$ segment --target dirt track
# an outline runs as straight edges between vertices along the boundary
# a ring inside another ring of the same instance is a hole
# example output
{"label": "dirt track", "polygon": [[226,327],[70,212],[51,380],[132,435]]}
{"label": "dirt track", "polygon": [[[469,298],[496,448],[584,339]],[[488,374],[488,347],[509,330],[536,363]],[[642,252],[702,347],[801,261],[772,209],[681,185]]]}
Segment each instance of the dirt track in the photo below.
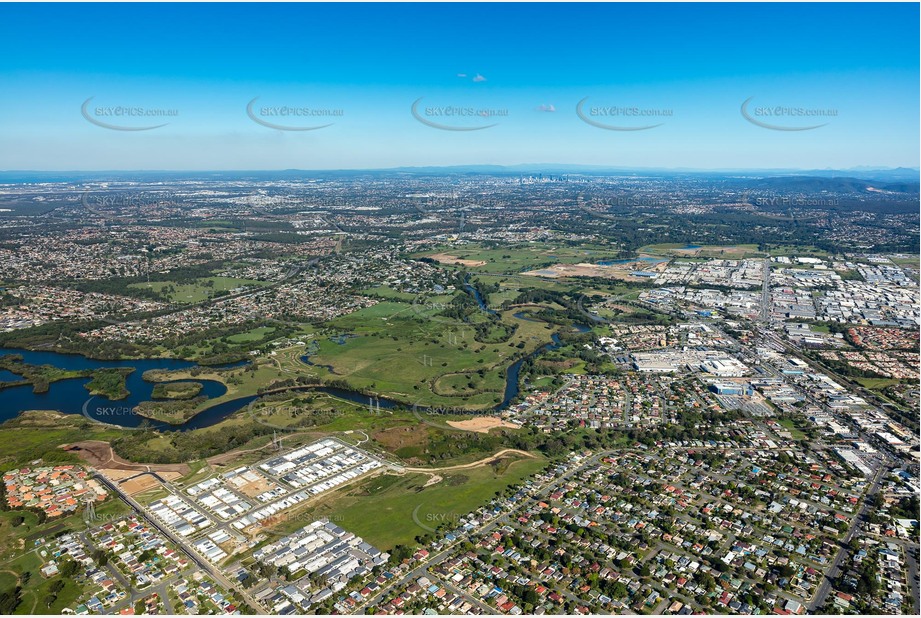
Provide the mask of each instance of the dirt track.
{"label": "dirt track", "polygon": [[184,475],[190,471],[189,465],[183,463],[175,464],[143,464],[130,462],[116,455],[108,442],[100,441],[83,441],[69,444],[61,445],[62,449],[76,454],[93,467],[126,470],[162,472],[172,472]]}
{"label": "dirt track", "polygon": [[[75,453],[90,465],[99,469],[105,468],[115,470],[145,471],[169,473],[177,473],[180,477],[189,473],[190,468],[186,463],[163,464],[147,464],[128,461],[115,454],[108,442],[91,440],[59,445],[62,449]],[[241,454],[266,450],[271,448],[271,442],[260,447],[234,450],[207,458],[208,465],[220,465],[231,461]],[[297,436],[310,435],[314,432],[299,432],[288,434],[279,438],[279,442]]]}
{"label": "dirt track", "polygon": [[[237,449],[209,457],[206,460],[209,465],[224,465],[232,461],[238,456],[243,454],[267,450],[271,450],[272,446],[271,441],[263,446],[246,449]],[[326,434],[320,432],[303,431],[301,432],[289,433],[278,437],[278,442],[281,443],[288,439],[307,435],[321,437]]]}
{"label": "dirt track", "polygon": [[533,454],[516,449],[504,449],[490,456],[472,463],[436,468],[412,468],[410,467],[404,468],[405,471],[410,472],[432,473],[446,471],[466,469],[481,467],[487,465],[491,462],[499,459],[504,455],[510,453],[515,453],[530,458],[535,458]]}

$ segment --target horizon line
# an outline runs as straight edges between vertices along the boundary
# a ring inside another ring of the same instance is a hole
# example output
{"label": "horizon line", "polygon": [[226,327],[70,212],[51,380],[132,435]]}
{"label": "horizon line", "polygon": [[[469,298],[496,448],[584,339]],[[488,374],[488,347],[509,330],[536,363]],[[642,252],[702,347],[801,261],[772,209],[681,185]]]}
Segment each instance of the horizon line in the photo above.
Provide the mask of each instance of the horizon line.
{"label": "horizon line", "polygon": [[17,173],[55,173],[59,174],[114,173],[200,173],[295,172],[378,172],[424,170],[455,170],[475,168],[493,168],[497,170],[525,171],[519,168],[566,167],[570,172],[587,171],[604,171],[711,172],[862,172],[896,171],[901,170],[921,173],[921,166],[884,166],[862,165],[844,168],[836,167],[790,167],[708,168],[684,167],[639,167],[609,166],[593,164],[553,163],[522,163],[509,165],[495,164],[412,165],[387,167],[325,168],[254,168],[144,169],[0,169],[0,174]]}

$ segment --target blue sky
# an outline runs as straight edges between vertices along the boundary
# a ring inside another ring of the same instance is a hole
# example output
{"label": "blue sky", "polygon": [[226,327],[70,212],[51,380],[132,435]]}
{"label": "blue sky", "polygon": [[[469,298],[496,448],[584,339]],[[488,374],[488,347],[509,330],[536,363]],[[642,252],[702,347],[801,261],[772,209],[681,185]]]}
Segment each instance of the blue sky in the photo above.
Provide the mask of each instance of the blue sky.
{"label": "blue sky", "polygon": [[[0,169],[86,170],[127,169],[338,169],[428,165],[562,163],[636,167],[749,168],[846,168],[856,166],[919,166],[919,7],[915,4],[641,4],[225,5],[0,5]],[[166,118],[114,115],[119,106],[177,112]],[[322,109],[320,116],[270,116],[270,108]],[[258,96],[251,113],[256,119],[291,128],[331,125],[311,131],[277,130],[257,123],[247,113],[247,104]],[[113,130],[92,122],[125,128],[167,125],[144,131]],[[629,115],[623,110],[642,109],[644,116]]]}

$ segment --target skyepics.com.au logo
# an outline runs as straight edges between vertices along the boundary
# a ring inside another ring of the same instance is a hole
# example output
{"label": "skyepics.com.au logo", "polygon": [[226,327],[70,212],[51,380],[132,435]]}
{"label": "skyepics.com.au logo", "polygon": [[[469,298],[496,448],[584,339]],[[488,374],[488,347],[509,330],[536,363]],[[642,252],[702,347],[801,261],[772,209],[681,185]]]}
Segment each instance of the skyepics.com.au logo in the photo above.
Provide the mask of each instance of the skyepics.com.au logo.
{"label": "skyepics.com.au logo", "polygon": [[132,518],[140,517],[138,512],[132,509],[127,513],[123,512],[113,513],[97,513],[94,506],[87,502],[82,511],[82,520],[89,526],[100,526],[111,523],[127,522]]}
{"label": "skyepics.com.au logo", "polygon": [[413,299],[411,307],[417,317],[451,326],[460,327],[465,325],[464,320],[447,317],[441,314],[452,306],[450,302],[444,302],[433,300],[426,294],[417,294]]}
{"label": "skyepics.com.au logo", "polygon": [[431,533],[437,533],[439,528],[455,528],[461,523],[464,516],[456,513],[428,512],[423,512],[424,504],[418,504],[414,509],[412,513],[413,522],[418,526],[424,530]]}
{"label": "skyepics.com.au logo", "polygon": [[138,428],[125,426],[125,423],[121,421],[138,415],[133,407],[115,404],[111,402],[104,402],[100,399],[94,403],[95,397],[91,397],[82,405],[81,412],[84,417],[96,423],[104,423],[118,425],[127,430]]}
{"label": "skyepics.com.au logo", "polygon": [[[294,405],[283,403],[275,405],[271,402],[262,402],[255,400],[248,404],[245,415],[249,419],[279,432],[293,432],[302,431],[307,428],[325,425],[329,424],[346,415],[343,411],[335,408],[313,409],[310,404]],[[308,391],[301,396],[312,397],[317,396]],[[278,447],[283,439],[279,438]]]}
{"label": "skyepics.com.au logo", "polygon": [[484,209],[491,209],[504,206],[504,202],[493,197],[478,195],[465,196],[449,195],[410,195],[408,202],[423,217],[416,222],[420,224],[431,223],[437,223],[448,228],[455,228],[457,233],[463,233],[465,230],[468,214]]}
{"label": "skyepics.com.au logo", "polygon": [[605,202],[603,198],[593,197],[586,201],[580,194],[576,206],[582,211],[593,218],[604,219],[615,222],[618,218],[617,216],[605,211],[612,206]]}
{"label": "skyepics.com.au logo", "polygon": [[110,130],[130,132],[147,131],[167,126],[168,122],[153,125],[149,124],[151,118],[176,118],[180,112],[176,109],[170,109],[132,105],[90,105],[95,97],[90,97],[84,101],[81,107],[81,114],[87,121],[96,126]]}
{"label": "skyepics.com.au logo", "polygon": [[120,191],[111,192],[101,191],[95,191],[87,189],[81,193],[80,202],[86,211],[103,218],[110,219],[118,219],[117,212],[121,210],[135,210],[150,207],[171,205],[175,207],[178,203],[173,193],[166,191],[161,192],[155,191],[148,192]]}
{"label": "skyepics.com.au logo", "polygon": [[332,126],[336,122],[327,122],[323,124],[306,124],[308,119],[327,118],[340,118],[344,116],[344,110],[337,108],[318,108],[301,105],[256,106],[259,96],[249,101],[246,107],[246,114],[254,122],[267,128],[284,131],[301,132],[318,130]]}
{"label": "skyepics.com.au logo", "polygon": [[[455,308],[453,301],[445,302],[433,299],[429,293],[420,293],[415,295],[411,304],[411,309],[418,318],[447,326],[452,329],[452,333],[442,333],[448,337],[450,345],[462,345],[467,339],[467,331],[471,324],[462,318],[456,318],[450,317],[451,310]],[[493,314],[478,303],[474,306],[479,313],[489,316]],[[428,334],[420,331],[419,335],[428,336]]]}
{"label": "skyepics.com.au logo", "polygon": [[797,196],[775,196],[771,197],[758,197],[753,200],[755,206],[766,207],[780,207],[784,208],[791,207],[808,207],[831,206],[839,206],[841,202],[836,198]]}
{"label": "skyepics.com.au logo", "polygon": [[778,131],[793,132],[813,130],[828,125],[829,121],[815,124],[802,125],[803,121],[814,121],[818,119],[834,118],[838,117],[838,110],[831,108],[813,108],[798,106],[775,105],[765,106],[752,106],[752,102],[755,97],[751,96],[741,104],[741,115],[749,122],[762,128]]}
{"label": "skyepics.com.au logo", "polygon": [[93,305],[92,307],[95,319],[113,325],[124,325],[130,323],[124,317],[128,311],[128,307],[121,301],[109,299],[105,299]]}
{"label": "skyepics.com.au logo", "polygon": [[445,131],[464,132],[477,131],[491,128],[497,126],[500,122],[489,122],[498,118],[505,118],[509,116],[509,110],[505,108],[491,108],[474,106],[449,104],[445,105],[421,105],[425,97],[420,97],[411,104],[411,115],[419,122],[429,127]]}
{"label": "skyepics.com.au logo", "polygon": [[612,131],[630,132],[647,130],[662,126],[664,122],[649,124],[649,119],[671,118],[674,114],[673,109],[643,107],[632,105],[621,105],[605,106],[599,105],[587,106],[586,103],[590,97],[585,97],[576,104],[576,114],[584,122],[594,127]]}
{"label": "skyepics.com.au logo", "polygon": [[[446,407],[431,407],[421,406],[418,399],[413,405],[411,411],[412,415],[420,422],[443,430],[447,427],[431,419],[441,417],[446,417],[450,420],[464,418],[465,411]],[[452,427],[453,431],[476,433],[475,430],[458,427]]]}

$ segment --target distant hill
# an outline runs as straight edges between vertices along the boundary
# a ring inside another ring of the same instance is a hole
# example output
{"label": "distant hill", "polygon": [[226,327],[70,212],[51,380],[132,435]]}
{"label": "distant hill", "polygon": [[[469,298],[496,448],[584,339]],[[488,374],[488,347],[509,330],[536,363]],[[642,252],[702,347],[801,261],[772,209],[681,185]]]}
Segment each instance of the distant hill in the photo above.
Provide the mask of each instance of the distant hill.
{"label": "distant hill", "polygon": [[[776,180],[786,183],[795,182],[803,191],[818,190],[807,188],[827,186],[831,192],[849,186],[854,190],[860,190],[860,182],[887,190],[911,193],[918,193],[919,170],[911,168],[882,168],[862,167],[845,170],[746,169],[704,170],[689,168],[636,168],[590,165],[547,163],[545,164],[425,166],[372,169],[314,170],[251,170],[187,171],[165,170],[113,171],[0,171],[0,182],[17,183],[40,182],[88,182],[114,180],[145,182],[154,179],[166,181],[191,180],[285,180],[309,177],[345,177],[371,174],[442,175],[465,174],[502,175],[608,175],[649,177],[740,178]],[[824,180],[832,184],[823,185]]]}
{"label": "distant hill", "polygon": [[754,189],[767,189],[788,192],[817,193],[823,192],[836,193],[850,192],[865,193],[872,193],[871,189],[908,194],[918,194],[921,189],[921,183],[904,181],[900,182],[890,182],[850,177],[785,176],[762,178],[748,183]]}

